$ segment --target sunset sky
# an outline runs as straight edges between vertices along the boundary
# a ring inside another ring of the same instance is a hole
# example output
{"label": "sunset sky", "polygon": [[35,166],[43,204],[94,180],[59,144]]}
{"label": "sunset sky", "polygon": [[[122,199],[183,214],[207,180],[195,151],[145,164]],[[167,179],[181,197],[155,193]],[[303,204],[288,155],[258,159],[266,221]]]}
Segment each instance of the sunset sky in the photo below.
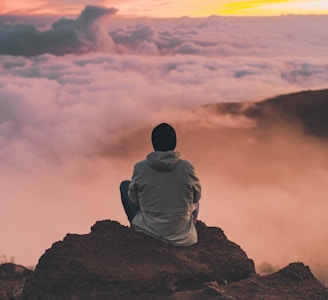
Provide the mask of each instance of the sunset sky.
{"label": "sunset sky", "polygon": [[252,0],[224,0],[220,1],[214,0],[190,0],[168,1],[138,0],[74,0],[70,1],[62,0],[13,0],[9,1],[1,0],[0,14],[64,14],[78,14],[85,5],[99,5],[109,7],[115,7],[120,10],[119,14],[124,15],[154,17],[180,17],[184,16],[195,17],[205,17],[211,15],[232,15],[241,16],[246,15],[257,16],[262,15],[266,16],[288,14],[328,14],[328,0],[268,0],[264,1]]}

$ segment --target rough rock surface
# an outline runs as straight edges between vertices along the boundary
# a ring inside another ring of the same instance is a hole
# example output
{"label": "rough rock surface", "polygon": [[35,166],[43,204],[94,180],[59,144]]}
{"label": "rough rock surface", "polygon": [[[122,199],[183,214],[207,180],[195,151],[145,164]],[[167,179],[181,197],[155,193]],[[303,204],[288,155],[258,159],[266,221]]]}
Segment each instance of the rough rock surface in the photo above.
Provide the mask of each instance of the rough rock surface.
{"label": "rough rock surface", "polygon": [[274,274],[262,277],[256,274],[253,262],[239,246],[228,240],[221,229],[213,227],[207,227],[204,223],[198,222],[197,227],[199,238],[199,242],[195,245],[183,248],[177,248],[166,244],[161,241],[137,232],[116,222],[106,220],[97,222],[92,228],[90,234],[83,235],[69,234],[63,240],[56,243],[41,257],[32,277],[25,284],[23,295],[23,300],[116,299],[257,299],[314,299],[323,300],[328,299],[327,289],[313,276],[309,268],[300,263],[292,264]]}
{"label": "rough rock surface", "polygon": [[22,295],[24,283],[25,283],[26,279],[30,277],[33,271],[26,268],[22,266],[11,263],[5,263],[0,265],[0,300],[13,300],[20,299]]}
{"label": "rough rock surface", "polygon": [[209,282],[204,284],[203,288],[197,291],[176,292],[171,298],[173,300],[194,300],[198,299],[221,300],[294,300],[328,300],[328,289],[323,286],[312,274],[309,268],[302,263],[291,263],[286,267],[275,273],[270,275],[262,276],[257,275],[251,276],[247,279],[224,286],[220,285],[216,282]]}
{"label": "rough rock surface", "polygon": [[24,289],[24,299],[158,299],[165,299],[174,292],[188,290],[200,289],[205,282],[215,281],[221,284],[236,282],[246,278],[255,273],[253,261],[249,259],[240,247],[227,239],[222,230],[198,222],[197,227],[200,241],[195,245],[183,248],[177,248],[166,244],[161,241],[137,232],[116,222],[108,221],[99,221],[93,226],[90,234],[83,235],[69,234],[61,241],[54,244],[40,259],[32,278],[27,283]]}

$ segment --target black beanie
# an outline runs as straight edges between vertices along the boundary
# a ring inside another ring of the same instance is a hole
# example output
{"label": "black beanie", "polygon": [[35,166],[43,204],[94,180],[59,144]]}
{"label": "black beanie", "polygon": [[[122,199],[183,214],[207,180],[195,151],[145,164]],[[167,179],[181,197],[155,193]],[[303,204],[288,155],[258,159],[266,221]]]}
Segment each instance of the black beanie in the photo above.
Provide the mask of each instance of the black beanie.
{"label": "black beanie", "polygon": [[173,127],[170,125],[166,123],[162,123],[158,125],[153,129],[151,138],[153,147],[155,151],[172,151],[175,149],[176,145],[176,133]]}

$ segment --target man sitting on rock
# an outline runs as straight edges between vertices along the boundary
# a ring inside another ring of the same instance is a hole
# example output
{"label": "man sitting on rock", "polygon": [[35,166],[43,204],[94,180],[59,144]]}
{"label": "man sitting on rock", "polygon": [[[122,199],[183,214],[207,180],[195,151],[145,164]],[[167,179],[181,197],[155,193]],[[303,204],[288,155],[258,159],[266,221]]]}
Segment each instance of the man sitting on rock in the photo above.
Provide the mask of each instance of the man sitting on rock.
{"label": "man sitting on rock", "polygon": [[149,154],[146,159],[136,164],[133,172],[132,181],[127,180],[122,182],[120,187],[122,202],[128,218],[131,224],[136,230],[160,239],[176,246],[188,246],[197,243],[197,234],[195,226],[199,206],[198,202],[201,195],[201,187],[199,181],[194,172],[194,168],[190,162],[180,158],[180,153],[175,151],[176,143],[176,133],[173,127],[166,123],[161,123],[153,129],[151,138],[154,151]]}

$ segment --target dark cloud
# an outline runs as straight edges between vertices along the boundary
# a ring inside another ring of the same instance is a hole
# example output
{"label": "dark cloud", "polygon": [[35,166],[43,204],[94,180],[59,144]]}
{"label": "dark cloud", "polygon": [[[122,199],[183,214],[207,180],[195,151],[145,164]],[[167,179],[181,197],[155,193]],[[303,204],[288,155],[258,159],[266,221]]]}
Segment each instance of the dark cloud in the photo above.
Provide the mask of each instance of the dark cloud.
{"label": "dark cloud", "polygon": [[4,15],[0,15],[0,26],[7,25],[15,25],[19,24],[32,25],[37,26],[35,27],[39,29],[42,30],[50,29],[52,24],[58,20],[58,16],[46,15],[12,15],[2,14]]}
{"label": "dark cloud", "polygon": [[58,55],[62,55],[70,53],[84,53],[98,49],[98,44],[97,35],[93,27],[100,18],[114,14],[117,10],[114,8],[107,8],[92,6],[87,6],[81,14],[76,20],[63,18],[59,20],[52,25],[52,29],[42,31],[36,28],[35,25],[22,24],[8,25],[2,25],[0,28],[0,54],[31,56],[39,55],[44,53],[48,53]]}
{"label": "dark cloud", "polygon": [[137,44],[145,41],[150,42],[153,40],[154,31],[148,26],[138,26],[134,28],[129,28],[126,30],[121,29],[111,32],[110,33],[110,34],[115,42],[124,45],[133,45],[135,46]]}

